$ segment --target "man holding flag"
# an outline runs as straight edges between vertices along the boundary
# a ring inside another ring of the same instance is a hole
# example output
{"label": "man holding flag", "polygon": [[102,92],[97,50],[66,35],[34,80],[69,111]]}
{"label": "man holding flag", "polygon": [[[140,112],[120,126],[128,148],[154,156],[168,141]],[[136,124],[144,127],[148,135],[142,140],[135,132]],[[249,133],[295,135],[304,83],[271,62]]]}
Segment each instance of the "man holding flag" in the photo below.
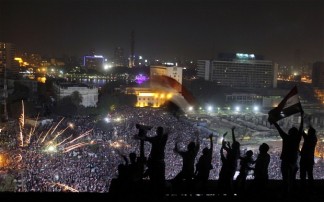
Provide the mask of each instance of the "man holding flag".
{"label": "man holding flag", "polygon": [[295,85],[292,89],[286,96],[279,104],[277,107],[269,111],[269,117],[268,119],[270,123],[276,122],[282,119],[292,115],[299,112],[303,111],[298,95],[297,85],[296,87]]}
{"label": "man holding flag", "polygon": [[[283,188],[284,194],[291,194],[292,189],[295,183],[296,175],[298,168],[298,161],[297,163],[299,152],[299,146],[303,132],[303,117],[304,113],[300,102],[298,96],[297,88],[296,85],[280,103],[277,107],[269,111],[268,121],[275,126],[278,131],[280,136],[282,139],[282,149],[280,158],[281,160],[281,171],[283,180],[284,190]],[[277,122],[282,119],[297,113],[299,112],[301,113],[301,120],[299,128],[293,127],[289,129],[288,134],[281,129]]]}

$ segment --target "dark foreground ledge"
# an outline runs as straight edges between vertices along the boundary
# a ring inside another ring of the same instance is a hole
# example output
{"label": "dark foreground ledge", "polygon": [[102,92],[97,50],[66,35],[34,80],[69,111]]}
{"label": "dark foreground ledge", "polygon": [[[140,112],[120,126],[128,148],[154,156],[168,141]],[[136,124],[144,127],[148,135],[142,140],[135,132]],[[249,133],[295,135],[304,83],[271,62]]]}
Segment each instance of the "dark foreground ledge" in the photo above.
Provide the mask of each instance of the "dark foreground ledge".
{"label": "dark foreground ledge", "polygon": [[0,201],[7,202],[20,201],[47,202],[51,201],[60,202],[66,201],[73,202],[81,201],[98,202],[104,201],[106,202],[115,201],[120,202],[125,201],[129,202],[144,201],[153,201],[151,202],[160,201],[173,201],[177,202],[184,201],[188,202],[191,201],[258,201],[299,201],[308,202],[315,201],[319,202],[324,200],[324,180],[316,180],[315,185],[313,190],[301,190],[300,183],[298,180],[294,191],[289,195],[283,194],[282,184],[282,180],[270,180],[267,189],[262,193],[257,193],[253,190],[249,189],[251,182],[247,181],[247,188],[244,193],[232,195],[225,195],[217,190],[217,181],[213,180],[209,180],[207,186],[207,187],[204,191],[198,190],[187,189],[188,187],[184,184],[182,184],[177,187],[168,186],[163,194],[158,196],[153,194],[150,185],[149,181],[144,181],[140,188],[141,191],[132,194],[127,188],[118,189],[114,183],[118,183],[114,180],[111,185],[114,188],[108,193],[88,193],[84,192],[80,193],[62,192],[58,193],[36,192],[19,193],[7,192],[0,192]]}

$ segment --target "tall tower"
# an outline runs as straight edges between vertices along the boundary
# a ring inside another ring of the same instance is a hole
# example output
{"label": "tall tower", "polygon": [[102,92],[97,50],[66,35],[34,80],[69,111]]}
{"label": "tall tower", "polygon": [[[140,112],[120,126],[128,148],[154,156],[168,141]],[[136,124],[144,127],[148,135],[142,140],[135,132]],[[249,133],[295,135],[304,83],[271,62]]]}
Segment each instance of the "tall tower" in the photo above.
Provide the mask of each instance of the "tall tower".
{"label": "tall tower", "polygon": [[6,122],[8,121],[7,104],[8,93],[7,90],[7,74],[8,68],[12,70],[15,66],[14,65],[14,51],[13,44],[10,43],[0,42],[0,74],[2,78],[1,78],[3,81],[3,89],[1,94],[0,97],[2,107],[1,116],[1,120],[2,122]]}
{"label": "tall tower", "polygon": [[135,47],[135,34],[134,30],[132,30],[131,35],[131,50],[130,50],[131,52],[129,62],[129,67],[132,68],[135,66],[135,55],[134,51]]}
{"label": "tall tower", "polygon": [[1,103],[3,106],[3,113],[1,117],[1,121],[3,122],[7,122],[8,120],[7,103],[8,94],[7,89],[7,78],[6,65],[5,63],[4,68],[3,89],[2,101]]}

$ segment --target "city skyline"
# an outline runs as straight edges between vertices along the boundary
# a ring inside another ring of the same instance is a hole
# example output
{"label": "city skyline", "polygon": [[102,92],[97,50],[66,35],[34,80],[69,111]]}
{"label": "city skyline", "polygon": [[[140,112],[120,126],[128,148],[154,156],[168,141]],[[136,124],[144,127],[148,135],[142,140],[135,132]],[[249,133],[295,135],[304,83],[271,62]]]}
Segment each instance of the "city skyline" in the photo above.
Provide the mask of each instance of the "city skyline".
{"label": "city skyline", "polygon": [[112,0],[107,1],[97,0],[92,1],[80,0],[50,0],[46,1],[34,0],[1,0],[0,13],[1,19],[0,41],[14,43],[19,51],[37,53],[51,57],[59,57],[63,54],[80,57],[87,54],[92,50],[99,54],[106,55],[111,58],[116,47],[123,47],[126,57],[130,56],[131,42],[131,31],[135,31],[135,55],[143,55],[147,58],[179,59],[211,59],[221,52],[235,52],[252,53],[264,55],[266,60],[271,60],[282,65],[307,64],[324,60],[324,25],[322,21],[324,17],[324,4],[320,1],[307,1],[303,0],[291,1],[264,0],[254,1],[245,0],[241,1],[232,0],[228,1],[202,1],[188,0],[168,1],[124,0],[120,1]]}

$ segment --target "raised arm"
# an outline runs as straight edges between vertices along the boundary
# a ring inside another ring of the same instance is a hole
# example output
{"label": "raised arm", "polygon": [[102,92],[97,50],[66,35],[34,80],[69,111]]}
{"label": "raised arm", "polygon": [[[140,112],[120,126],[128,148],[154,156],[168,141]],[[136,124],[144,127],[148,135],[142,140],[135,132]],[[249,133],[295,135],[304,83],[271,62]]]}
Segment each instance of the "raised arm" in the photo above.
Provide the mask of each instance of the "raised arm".
{"label": "raised arm", "polygon": [[196,136],[196,144],[195,149],[196,153],[198,153],[200,146],[199,132],[198,130],[195,134]]}
{"label": "raised arm", "polygon": [[282,137],[280,138],[285,138],[287,135],[281,128],[278,124],[277,122],[273,122],[274,125],[278,131],[280,136]]}
{"label": "raised arm", "polygon": [[210,150],[213,150],[213,134],[211,134],[209,135],[210,145]]}
{"label": "raised arm", "polygon": [[305,127],[303,127],[304,123],[304,111],[301,111],[301,120],[299,128],[299,132],[300,136],[304,134],[303,128]]}
{"label": "raised arm", "polygon": [[179,154],[180,152],[180,150],[178,148],[178,142],[175,142],[175,146],[173,150],[174,152]]}
{"label": "raised arm", "polygon": [[227,152],[230,148],[230,145],[226,143],[229,143],[230,142],[226,142],[225,139],[225,138],[227,134],[227,133],[226,131],[223,135],[222,145],[222,149],[225,149]]}
{"label": "raised arm", "polygon": [[232,141],[235,142],[236,142],[235,133],[234,134],[235,126],[233,126],[231,130],[232,130]]}

